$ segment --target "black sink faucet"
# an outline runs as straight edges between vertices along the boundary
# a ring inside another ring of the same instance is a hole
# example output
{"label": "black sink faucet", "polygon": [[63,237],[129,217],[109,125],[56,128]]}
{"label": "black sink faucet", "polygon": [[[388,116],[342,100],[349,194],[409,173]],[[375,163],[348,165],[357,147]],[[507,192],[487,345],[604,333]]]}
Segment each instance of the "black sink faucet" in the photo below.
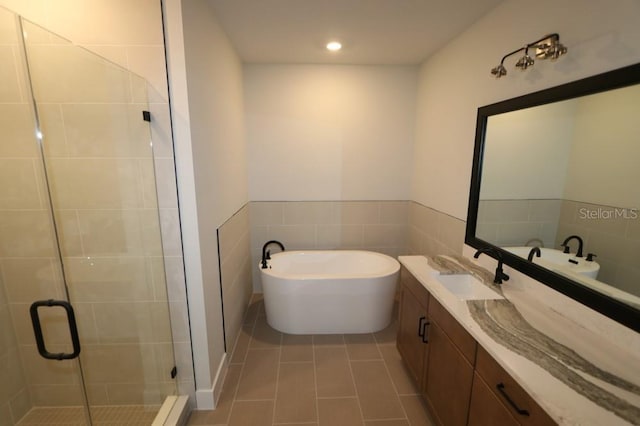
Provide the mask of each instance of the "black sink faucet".
{"label": "black sink faucet", "polygon": [[574,235],[567,237],[561,245],[564,249],[563,253],[570,253],[568,243],[570,241],[575,238],[578,242],[578,247],[576,255],[576,257],[583,257],[583,242],[582,238],[577,235]]}
{"label": "black sink faucet", "polygon": [[534,255],[539,258],[540,256],[541,258],[541,251],[539,247],[533,247],[530,251],[527,258],[528,260],[528,261],[532,262],[533,260]]}
{"label": "black sink faucet", "polygon": [[262,253],[261,268],[263,269],[267,269],[267,262],[270,258],[270,251],[267,250],[267,247],[272,244],[275,244],[279,246],[282,251],[286,251],[284,245],[280,242],[275,240],[271,240],[267,242],[263,245]]}
{"label": "black sink faucet", "polygon": [[493,248],[488,248],[484,248],[480,249],[474,254],[474,258],[478,259],[481,254],[484,253],[493,257],[498,260],[498,264],[495,273],[494,284],[501,284],[505,281],[509,281],[509,276],[503,272],[503,258],[500,252],[499,252]]}

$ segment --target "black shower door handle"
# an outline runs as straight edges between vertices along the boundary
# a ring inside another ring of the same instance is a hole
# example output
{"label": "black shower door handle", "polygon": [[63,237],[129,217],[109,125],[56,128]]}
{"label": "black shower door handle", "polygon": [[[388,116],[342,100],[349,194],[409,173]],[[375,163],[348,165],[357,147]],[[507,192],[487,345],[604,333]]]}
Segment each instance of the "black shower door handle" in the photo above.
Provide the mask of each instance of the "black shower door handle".
{"label": "black shower door handle", "polygon": [[[64,301],[49,299],[34,302],[30,307],[30,313],[36,341],[39,354],[46,359],[61,360],[73,359],[77,357],[81,351],[74,311],[70,303]],[[73,348],[73,353],[52,353],[47,350],[45,344],[38,312],[38,307],[53,307],[58,306],[64,308],[66,312]]]}

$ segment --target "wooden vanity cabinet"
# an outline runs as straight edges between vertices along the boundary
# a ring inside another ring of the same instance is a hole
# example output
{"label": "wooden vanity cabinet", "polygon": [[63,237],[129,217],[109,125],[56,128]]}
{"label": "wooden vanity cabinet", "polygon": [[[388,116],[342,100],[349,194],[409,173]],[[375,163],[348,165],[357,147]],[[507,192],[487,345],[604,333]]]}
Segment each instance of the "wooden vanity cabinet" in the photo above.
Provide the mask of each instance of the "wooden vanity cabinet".
{"label": "wooden vanity cabinet", "polygon": [[416,278],[403,268],[401,272],[401,291],[399,325],[397,340],[397,347],[409,370],[418,384],[430,410],[438,424],[449,426],[462,426],[466,424],[473,377],[473,365],[475,358],[475,341],[461,326],[429,293]]}
{"label": "wooden vanity cabinet", "polygon": [[471,399],[468,426],[492,426],[496,425],[505,426],[519,426],[519,424],[514,418],[509,411],[501,402],[495,394],[484,381],[476,371],[474,376],[473,387]]}
{"label": "wooden vanity cabinet", "polygon": [[[551,426],[557,424],[531,397],[483,348],[479,347],[475,369],[477,375],[487,386],[490,390],[499,404],[516,420],[517,424],[525,426]],[[472,418],[481,416],[480,410],[472,404],[470,416]],[[489,425],[490,423],[472,423],[478,425],[485,424]],[[477,392],[475,382],[473,392]]]}
{"label": "wooden vanity cabinet", "polygon": [[428,354],[426,342],[423,336],[427,326],[427,314],[429,295],[427,291],[422,286],[406,269],[402,268],[401,275],[401,288],[398,331],[396,343],[399,352],[404,360],[416,383],[422,385],[423,372]]}
{"label": "wooden vanity cabinet", "polygon": [[467,424],[469,403],[471,395],[476,349],[475,339],[439,304],[435,298],[430,298],[429,302],[430,324],[427,329],[427,337],[429,349],[428,363],[426,365],[422,382],[422,393],[437,423],[448,426],[463,426]]}
{"label": "wooden vanity cabinet", "polygon": [[423,396],[435,422],[442,426],[518,426],[550,426],[556,424],[546,413],[516,382],[475,340],[464,328],[428,291],[409,271],[402,267],[401,276],[400,314],[397,341],[397,347],[409,370],[420,387]]}

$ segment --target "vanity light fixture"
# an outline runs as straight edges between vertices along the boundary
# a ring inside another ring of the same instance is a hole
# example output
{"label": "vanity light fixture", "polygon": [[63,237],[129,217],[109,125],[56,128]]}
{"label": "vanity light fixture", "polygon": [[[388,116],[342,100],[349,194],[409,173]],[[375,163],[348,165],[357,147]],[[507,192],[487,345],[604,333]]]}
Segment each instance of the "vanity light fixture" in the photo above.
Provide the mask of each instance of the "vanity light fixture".
{"label": "vanity light fixture", "polygon": [[505,55],[502,59],[499,65],[495,67],[491,70],[491,74],[498,78],[506,75],[507,71],[504,65],[505,59],[517,53],[524,51],[524,56],[519,59],[515,66],[521,70],[525,70],[534,65],[534,60],[529,54],[529,49],[535,49],[535,57],[538,59],[548,59],[555,60],[567,53],[567,48],[561,44],[559,34],[555,33],[544,36],[544,37],[538,40],[528,44]]}
{"label": "vanity light fixture", "polygon": [[328,43],[327,43],[326,47],[328,51],[334,52],[338,51],[342,48],[342,44],[340,42],[336,41],[332,41]]}
{"label": "vanity light fixture", "polygon": [[515,66],[521,69],[521,70],[525,70],[529,67],[534,65],[534,59],[529,56],[528,51],[528,47],[525,47],[525,55],[518,60]]}

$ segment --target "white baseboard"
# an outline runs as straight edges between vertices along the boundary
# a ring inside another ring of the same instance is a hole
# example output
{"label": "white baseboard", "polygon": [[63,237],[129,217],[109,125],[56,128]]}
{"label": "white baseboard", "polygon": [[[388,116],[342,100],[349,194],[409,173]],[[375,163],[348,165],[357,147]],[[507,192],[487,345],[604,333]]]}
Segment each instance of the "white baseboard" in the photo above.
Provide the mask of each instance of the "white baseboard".
{"label": "white baseboard", "polygon": [[205,390],[196,390],[196,410],[210,410],[214,409],[215,405],[213,395],[213,389],[209,389]]}
{"label": "white baseboard", "polygon": [[213,385],[211,389],[200,389],[196,390],[196,410],[210,410],[215,409],[219,400],[226,374],[228,369],[227,354],[225,353],[220,361]]}
{"label": "white baseboard", "polygon": [[218,368],[215,379],[214,378],[213,391],[214,407],[217,407],[220,397],[225,378],[228,370],[228,358],[227,353],[224,353]]}

